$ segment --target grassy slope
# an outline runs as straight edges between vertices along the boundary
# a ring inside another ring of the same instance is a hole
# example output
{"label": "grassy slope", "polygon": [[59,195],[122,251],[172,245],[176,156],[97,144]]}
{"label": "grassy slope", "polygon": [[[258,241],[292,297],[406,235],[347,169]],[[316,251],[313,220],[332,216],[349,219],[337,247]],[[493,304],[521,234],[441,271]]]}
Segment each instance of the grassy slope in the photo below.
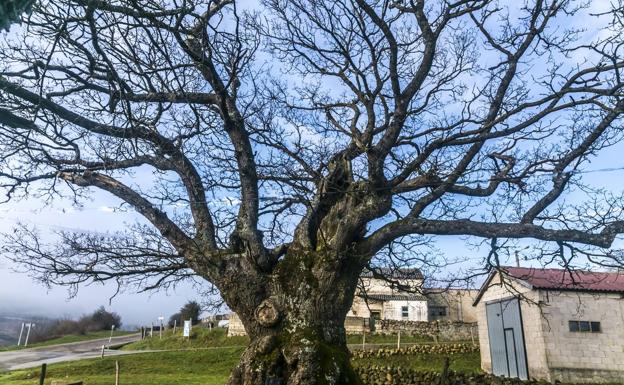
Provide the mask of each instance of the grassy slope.
{"label": "grassy slope", "polygon": [[[177,349],[234,346],[245,346],[248,342],[248,338],[244,336],[226,337],[226,329],[214,329],[211,331],[202,327],[194,327],[191,338],[181,338],[182,332],[179,328],[174,336],[171,330],[164,331],[162,339],[160,339],[159,334],[155,332],[153,338],[149,338],[144,340],[124,346],[122,350],[146,350]],[[397,335],[366,335],[366,344],[396,344],[397,339]],[[401,343],[431,342],[431,339],[421,337],[407,336],[401,336]],[[362,335],[348,335],[348,344],[362,344]]]}
{"label": "grassy slope", "polygon": [[[97,332],[92,332],[80,335],[68,335],[61,337],[37,343],[30,344],[26,347],[22,346],[10,346],[0,347],[0,351],[4,351],[21,350],[21,349],[60,344],[84,341],[103,338],[108,338],[110,335],[110,331],[99,331]],[[135,331],[129,332],[125,331],[115,331],[113,336],[120,336],[124,335],[133,334],[137,332]]]}
{"label": "grassy slope", "polygon": [[164,332],[161,340],[157,332],[155,332],[153,337],[123,346],[121,350],[153,350],[176,349],[187,349],[213,347],[222,347],[245,346],[248,342],[248,338],[245,336],[227,337],[225,329],[214,329],[211,331],[201,327],[193,327],[190,338],[184,338],[180,329],[174,335],[170,329]]}

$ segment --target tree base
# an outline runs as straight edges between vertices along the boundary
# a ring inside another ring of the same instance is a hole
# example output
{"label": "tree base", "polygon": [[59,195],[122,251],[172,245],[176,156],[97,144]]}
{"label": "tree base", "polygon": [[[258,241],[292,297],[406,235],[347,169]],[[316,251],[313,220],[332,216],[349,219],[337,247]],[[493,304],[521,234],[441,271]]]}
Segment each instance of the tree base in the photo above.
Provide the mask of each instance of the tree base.
{"label": "tree base", "polygon": [[345,345],[332,345],[318,339],[304,338],[293,339],[276,336],[266,336],[254,340],[243,354],[239,363],[230,376],[228,385],[361,385],[361,380],[350,364],[350,355]]}

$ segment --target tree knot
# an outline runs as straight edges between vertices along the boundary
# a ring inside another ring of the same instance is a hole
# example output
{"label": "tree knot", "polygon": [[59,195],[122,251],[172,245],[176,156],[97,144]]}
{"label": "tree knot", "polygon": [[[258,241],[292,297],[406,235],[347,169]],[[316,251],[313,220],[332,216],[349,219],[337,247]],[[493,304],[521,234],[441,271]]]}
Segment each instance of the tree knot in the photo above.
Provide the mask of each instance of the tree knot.
{"label": "tree knot", "polygon": [[271,299],[266,299],[256,308],[255,313],[255,318],[262,326],[266,327],[270,327],[276,324],[279,319],[280,315],[279,311],[274,303]]}

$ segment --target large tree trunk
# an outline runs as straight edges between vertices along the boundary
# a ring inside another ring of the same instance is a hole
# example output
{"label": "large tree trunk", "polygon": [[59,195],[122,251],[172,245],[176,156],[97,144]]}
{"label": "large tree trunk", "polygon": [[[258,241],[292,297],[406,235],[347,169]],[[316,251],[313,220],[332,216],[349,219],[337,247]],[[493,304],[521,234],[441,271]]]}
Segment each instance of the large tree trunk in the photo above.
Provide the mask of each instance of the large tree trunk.
{"label": "large tree trunk", "polygon": [[292,385],[359,384],[360,380],[351,367],[344,325],[345,317],[351,305],[360,269],[353,266],[347,269],[334,259],[326,259],[304,253],[296,256],[290,255],[280,262],[273,273],[231,280],[224,297],[228,303],[239,315],[251,340],[238,365],[233,371],[228,385]]}

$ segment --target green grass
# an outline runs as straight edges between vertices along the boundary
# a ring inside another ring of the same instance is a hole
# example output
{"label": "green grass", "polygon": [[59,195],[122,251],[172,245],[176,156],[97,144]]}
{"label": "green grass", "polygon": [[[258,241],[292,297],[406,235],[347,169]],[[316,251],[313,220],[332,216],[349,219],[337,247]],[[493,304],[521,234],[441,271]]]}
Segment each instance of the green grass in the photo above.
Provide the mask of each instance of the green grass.
{"label": "green grass", "polygon": [[[104,338],[108,338],[110,335],[110,331],[100,331],[96,332],[90,332],[85,334],[67,335],[57,338],[37,343],[32,343],[25,347],[23,346],[18,346],[14,345],[10,346],[0,347],[0,351],[8,351],[45,346],[68,343],[84,341]],[[129,332],[127,331],[115,331],[113,336],[120,336],[138,333],[135,331]]]}
{"label": "green grass", "polygon": [[[50,384],[52,380],[81,381],[89,385],[110,385],[114,383],[115,361],[119,361],[120,367],[120,382],[125,385],[174,385],[178,384],[191,385],[220,385],[225,384],[230,372],[237,362],[243,350],[242,346],[235,348],[220,348],[209,350],[181,351],[149,353],[144,353],[113,357],[109,357],[55,364],[48,366],[46,378],[46,384]],[[39,377],[39,368],[27,370],[22,370],[5,373],[0,373],[0,385],[34,385]]]}
{"label": "green grass", "polygon": [[190,339],[182,337],[182,330],[178,329],[175,336],[171,329],[163,332],[162,340],[156,331],[152,337],[123,346],[121,350],[153,350],[192,349],[212,347],[221,347],[246,346],[249,340],[247,336],[240,336],[228,337],[225,329],[218,328],[211,330],[201,327],[193,327]]}
{"label": "green grass", "polygon": [[[357,359],[351,360],[354,366],[366,365],[395,366],[421,371],[431,371],[442,372],[446,355],[434,354],[417,354],[411,355],[399,355],[382,358],[371,358]],[[450,369],[458,372],[475,373],[481,372],[480,365],[480,352],[473,352],[471,353],[466,353],[450,355]]]}

